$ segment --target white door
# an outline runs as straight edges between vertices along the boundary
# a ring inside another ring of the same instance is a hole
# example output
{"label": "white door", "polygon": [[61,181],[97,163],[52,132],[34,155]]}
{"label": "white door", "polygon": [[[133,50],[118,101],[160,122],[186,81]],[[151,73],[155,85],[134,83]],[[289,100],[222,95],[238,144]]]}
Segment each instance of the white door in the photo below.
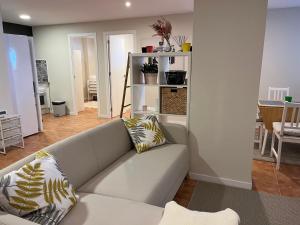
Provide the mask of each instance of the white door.
{"label": "white door", "polygon": [[[134,38],[133,34],[121,34],[119,35],[109,35],[109,46],[108,44],[109,52],[110,76],[111,103],[111,113],[112,117],[119,116],[122,102],[123,88],[125,79],[126,69],[127,64],[128,52],[134,52]],[[130,101],[130,91],[127,91],[127,94],[125,104],[128,104]]]}
{"label": "white door", "polygon": [[28,37],[24,36],[16,35],[5,35],[7,49],[7,53],[9,64],[9,74],[12,78],[13,82],[13,91],[15,94],[15,113],[21,115],[21,121],[23,133],[24,136],[28,136],[38,132],[38,121],[37,108],[35,97],[33,79],[33,73],[29,42]]}
{"label": "white door", "polygon": [[83,71],[82,56],[82,52],[79,50],[72,50],[72,57],[73,69],[74,77],[75,93],[77,109],[78,112],[84,110],[84,101],[83,82]]}

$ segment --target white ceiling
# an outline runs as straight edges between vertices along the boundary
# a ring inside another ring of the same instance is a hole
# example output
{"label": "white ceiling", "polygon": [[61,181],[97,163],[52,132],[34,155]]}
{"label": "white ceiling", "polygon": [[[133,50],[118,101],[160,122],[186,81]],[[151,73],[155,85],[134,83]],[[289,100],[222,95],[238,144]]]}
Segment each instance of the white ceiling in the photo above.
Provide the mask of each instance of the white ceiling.
{"label": "white ceiling", "polygon": [[[193,0],[128,0],[132,3],[130,8],[126,8],[125,5],[126,0],[0,0],[1,8],[1,13],[4,21],[30,25],[36,25],[57,24],[105,20],[151,16],[156,16],[180,13],[193,12]],[[18,15],[23,13],[30,14],[32,18],[30,21],[25,21],[25,22],[18,18]]]}
{"label": "white ceiling", "polygon": [[[180,13],[193,12],[193,4],[194,0],[130,0],[132,4],[131,8],[126,8],[125,5],[126,0],[0,0],[1,9],[1,13],[4,21],[35,26],[40,25],[57,24],[83,22],[105,20],[151,16],[156,16]],[[300,7],[300,0],[269,0],[269,8]],[[33,18],[29,21],[24,21],[18,18],[18,14],[29,14]]]}
{"label": "white ceiling", "polygon": [[296,7],[300,7],[300,0],[269,0],[268,4],[269,4],[268,8],[285,8]]}

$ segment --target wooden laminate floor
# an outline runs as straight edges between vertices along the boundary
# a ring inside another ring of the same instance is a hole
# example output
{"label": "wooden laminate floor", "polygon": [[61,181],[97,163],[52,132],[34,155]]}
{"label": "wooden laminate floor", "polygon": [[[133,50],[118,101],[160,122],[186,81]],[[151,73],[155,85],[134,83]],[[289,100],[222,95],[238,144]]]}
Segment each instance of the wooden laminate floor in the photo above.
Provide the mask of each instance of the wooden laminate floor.
{"label": "wooden laminate floor", "polygon": [[[88,108],[85,111],[81,112],[76,116],[54,117],[49,114],[43,116],[44,128],[44,132],[30,136],[25,138],[25,149],[9,148],[7,155],[0,155],[0,169],[4,168],[9,165],[47,146],[80,132],[107,122],[112,119],[96,119],[96,109]],[[274,163],[253,160],[253,169],[252,173],[253,183],[253,191],[259,191],[266,192],[278,195],[296,197],[300,197],[300,166],[285,165],[281,165],[280,171],[276,171]],[[180,204],[186,207],[190,200],[194,189],[197,183],[198,182],[187,177],[183,182],[174,199],[176,201]]]}

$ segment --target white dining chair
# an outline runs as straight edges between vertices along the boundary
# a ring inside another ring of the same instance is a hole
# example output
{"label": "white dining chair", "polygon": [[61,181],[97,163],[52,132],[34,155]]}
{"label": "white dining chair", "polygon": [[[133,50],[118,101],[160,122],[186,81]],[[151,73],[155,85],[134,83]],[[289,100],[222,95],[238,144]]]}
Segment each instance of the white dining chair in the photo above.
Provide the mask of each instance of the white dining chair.
{"label": "white dining chair", "polygon": [[257,108],[256,125],[255,130],[255,134],[254,143],[257,143],[259,146],[260,151],[262,149],[263,139],[263,122],[262,118],[260,114],[259,108]]}
{"label": "white dining chair", "polygon": [[289,96],[289,87],[285,88],[271,87],[269,87],[268,90],[268,100],[273,100],[280,101],[284,100],[285,95],[286,96]]}
{"label": "white dining chair", "polygon": [[[274,122],[273,125],[272,143],[271,146],[271,157],[274,155],[276,159],[276,169],[279,170],[281,158],[282,149],[282,145],[284,142],[295,143],[300,143],[300,103],[293,103],[285,102],[285,104],[282,117],[282,121],[280,122]],[[278,145],[277,150],[276,152],[275,145],[275,141],[276,137],[278,140]],[[289,116],[289,111],[290,109],[292,113],[290,118],[289,120],[288,114]]]}

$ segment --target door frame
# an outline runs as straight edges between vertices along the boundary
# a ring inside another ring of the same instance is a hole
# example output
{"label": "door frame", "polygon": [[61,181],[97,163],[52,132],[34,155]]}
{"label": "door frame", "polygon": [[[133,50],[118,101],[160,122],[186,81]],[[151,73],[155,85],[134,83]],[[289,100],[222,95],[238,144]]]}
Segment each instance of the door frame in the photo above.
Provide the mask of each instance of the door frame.
{"label": "door frame", "polygon": [[70,74],[71,94],[72,98],[72,102],[73,106],[71,111],[70,109],[70,115],[78,115],[78,108],[76,100],[76,96],[75,92],[76,88],[75,88],[73,64],[72,59],[72,52],[71,39],[77,37],[83,37],[81,38],[88,37],[92,37],[94,40],[95,46],[96,66],[96,76],[97,96],[97,117],[100,117],[100,83],[99,66],[98,49],[96,32],[91,32],[93,33],[74,33],[68,34],[68,40],[69,56]]}
{"label": "door frame", "polygon": [[105,74],[104,78],[105,80],[106,100],[107,104],[106,105],[107,114],[105,117],[111,118],[112,117],[112,113],[111,90],[110,79],[109,75],[108,56],[108,47],[107,43],[110,35],[114,35],[131,34],[133,35],[133,48],[135,52],[137,48],[136,35],[136,30],[122,30],[120,31],[111,31],[105,32],[103,33],[104,59],[104,70]]}
{"label": "door frame", "polygon": [[[41,107],[40,100],[40,96],[38,86],[38,79],[36,63],[36,59],[35,50],[34,41],[33,37],[28,37],[29,44],[31,57],[33,74],[34,96],[35,94],[36,107],[38,122],[38,126],[39,132],[42,132],[44,129],[43,124]],[[51,101],[50,104],[51,106]]]}

